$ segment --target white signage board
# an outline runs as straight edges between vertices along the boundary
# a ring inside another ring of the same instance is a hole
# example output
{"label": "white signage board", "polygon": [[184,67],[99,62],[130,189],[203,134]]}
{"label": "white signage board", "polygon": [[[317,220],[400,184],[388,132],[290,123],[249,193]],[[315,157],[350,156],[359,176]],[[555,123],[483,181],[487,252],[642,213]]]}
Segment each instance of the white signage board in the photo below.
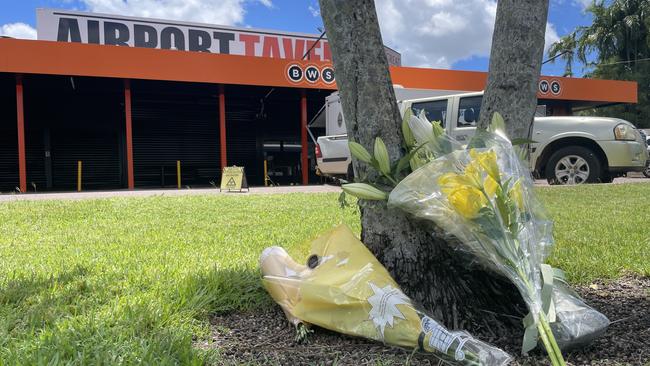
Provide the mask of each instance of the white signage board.
{"label": "white signage board", "polygon": [[[311,49],[306,59],[316,61],[331,61],[331,52],[326,38],[321,39],[316,35],[222,26],[194,23],[71,11],[65,10],[37,9],[37,35],[39,40],[86,43],[93,44],[166,49],[288,59],[302,59],[306,52]],[[397,51],[385,48],[390,65],[401,66],[401,56]]]}

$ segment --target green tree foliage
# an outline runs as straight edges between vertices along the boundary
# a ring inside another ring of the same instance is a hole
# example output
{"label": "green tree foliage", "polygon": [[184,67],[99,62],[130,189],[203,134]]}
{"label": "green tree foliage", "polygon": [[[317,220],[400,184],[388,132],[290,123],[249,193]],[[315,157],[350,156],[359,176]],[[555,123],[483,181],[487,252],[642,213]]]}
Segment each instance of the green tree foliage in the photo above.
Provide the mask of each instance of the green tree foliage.
{"label": "green tree foliage", "polygon": [[549,48],[549,57],[557,57],[566,63],[565,76],[573,76],[573,65],[576,60],[583,65],[587,71],[584,76],[605,79],[631,80],[638,82],[638,105],[620,105],[601,108],[596,111],[588,112],[626,119],[639,127],[650,127],[650,38],[647,33],[650,28],[650,0],[615,0],[609,1],[599,0],[594,2],[585,10],[593,15],[593,23],[589,26],[578,27],[571,33],[563,37]]}

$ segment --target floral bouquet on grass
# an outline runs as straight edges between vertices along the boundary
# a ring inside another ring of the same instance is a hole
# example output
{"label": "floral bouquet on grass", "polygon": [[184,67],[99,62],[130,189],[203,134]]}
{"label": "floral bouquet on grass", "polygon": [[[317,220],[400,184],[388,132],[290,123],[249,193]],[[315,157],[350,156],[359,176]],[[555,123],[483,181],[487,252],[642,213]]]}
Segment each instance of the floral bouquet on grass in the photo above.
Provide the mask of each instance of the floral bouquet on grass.
{"label": "floral bouquet on grass", "polygon": [[[440,227],[460,240],[459,250],[467,251],[484,264],[507,277],[519,290],[530,311],[524,320],[525,330],[522,353],[534,349],[539,338],[545,347],[553,366],[565,364],[550,323],[556,322],[555,331],[567,347],[587,342],[604,331],[608,324],[607,318],[587,306],[561,282],[560,271],[543,264],[553,244],[552,224],[534,193],[530,172],[503,132],[505,123],[497,113],[489,130],[479,130],[466,148],[446,135],[438,123],[429,123],[423,115],[413,116],[407,111],[402,127],[405,143],[411,152],[403,159],[408,159],[412,172],[398,182],[406,164],[401,161],[392,168],[382,143],[376,141],[373,157],[361,145],[351,142],[351,152],[358,159],[372,165],[384,177],[374,184],[354,183],[342,186],[345,192],[363,199],[386,199],[386,194],[380,187],[396,183],[387,199],[389,207],[398,208],[419,218],[435,222]],[[555,304],[562,304],[563,308],[557,308]]]}
{"label": "floral bouquet on grass", "polygon": [[362,337],[383,342],[390,345],[431,353],[447,363],[477,366],[481,365],[500,366],[507,364],[511,358],[504,351],[480,341],[463,331],[450,331],[435,320],[418,310],[400,289],[388,272],[361,242],[356,237],[347,226],[341,225],[313,241],[307,265],[298,264],[281,247],[271,247],[264,250],[260,258],[260,266],[263,277],[262,283],[268,292],[281,307],[290,322],[298,327],[311,324],[348,335]]}
{"label": "floral bouquet on grass", "polygon": [[418,217],[433,221],[458,238],[463,244],[460,249],[466,250],[508,278],[516,285],[530,310],[535,327],[527,327],[527,339],[536,344],[538,333],[554,366],[564,364],[559,347],[551,330],[546,308],[542,296],[542,264],[552,243],[551,223],[545,216],[533,194],[530,174],[520,161],[509,142],[493,134],[485,133],[473,141],[475,145],[484,147],[457,151],[439,158],[410,174],[394,188],[389,197],[389,206],[399,208]]}

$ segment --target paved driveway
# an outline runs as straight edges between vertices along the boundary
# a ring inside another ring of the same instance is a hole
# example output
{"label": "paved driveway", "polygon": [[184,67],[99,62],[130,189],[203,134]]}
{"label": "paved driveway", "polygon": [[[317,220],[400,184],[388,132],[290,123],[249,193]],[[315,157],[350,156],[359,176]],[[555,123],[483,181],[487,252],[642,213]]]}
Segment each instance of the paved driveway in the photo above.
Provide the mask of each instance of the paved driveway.
{"label": "paved driveway", "polygon": [[[0,202],[23,200],[71,199],[86,199],[120,197],[137,197],[160,196],[199,195],[206,194],[211,195],[230,194],[228,195],[252,194],[276,194],[299,193],[317,193],[340,192],[340,187],[333,185],[311,185],[309,186],[256,187],[252,187],[248,193],[229,192],[220,192],[219,189],[211,188],[187,189],[168,189],[136,190],[132,191],[126,190],[100,191],[74,192],[46,193],[12,194],[0,194]],[[650,183],[650,179],[644,177],[642,175],[615,179],[612,184]],[[549,186],[545,180],[537,180],[535,184],[541,186]]]}
{"label": "paved driveway", "polygon": [[27,200],[68,199],[85,199],[98,198],[123,197],[173,196],[184,195],[212,195],[227,194],[231,195],[250,194],[276,194],[299,193],[317,193],[340,192],[340,187],[331,185],[315,185],[311,186],[293,186],[271,187],[252,187],[249,192],[220,192],[219,189],[211,188],[187,189],[164,189],[126,190],[98,191],[74,192],[44,193],[12,194],[4,194],[0,195],[0,202],[6,201]]}

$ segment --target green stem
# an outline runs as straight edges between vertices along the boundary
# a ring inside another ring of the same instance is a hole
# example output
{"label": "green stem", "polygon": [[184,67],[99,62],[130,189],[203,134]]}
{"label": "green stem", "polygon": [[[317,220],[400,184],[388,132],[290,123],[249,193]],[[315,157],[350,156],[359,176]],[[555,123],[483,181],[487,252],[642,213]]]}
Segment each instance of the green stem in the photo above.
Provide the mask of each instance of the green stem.
{"label": "green stem", "polygon": [[390,180],[394,185],[395,186],[399,185],[398,184],[398,182],[392,177],[388,174],[383,174],[386,178]]}
{"label": "green stem", "polygon": [[552,347],[547,333],[545,328],[542,323],[541,318],[537,324],[537,328],[539,332],[540,337],[550,359],[551,365],[556,366],[560,366],[564,364],[563,361],[561,364]]}
{"label": "green stem", "polygon": [[[537,326],[539,333],[548,355],[553,366],[566,366],[565,362],[556,340],[553,334],[543,309],[542,309],[537,320]],[[479,185],[480,190],[486,199],[491,209],[495,214],[505,234],[507,230],[504,224],[504,219],[496,206],[492,203],[491,198],[484,189],[483,185]],[[513,263],[515,263],[515,259],[519,259],[523,261],[526,267],[529,266],[526,257],[517,255],[518,250],[518,246],[511,245],[511,238],[506,234],[503,235],[506,240],[506,247],[509,253],[508,254],[513,256]],[[536,291],[530,282],[524,270],[517,263],[516,270],[519,276],[526,286],[530,295],[531,300],[535,298]],[[497,181],[502,193],[506,192],[500,181]]]}
{"label": "green stem", "polygon": [[545,313],[540,311],[540,317],[539,322],[545,330],[547,334],[550,345],[558,360],[558,365],[562,365],[562,366],[566,365],[563,356],[551,329]]}
{"label": "green stem", "polygon": [[[550,359],[552,366],[566,366],[565,362],[554,335],[551,329],[543,309],[538,313],[537,326],[540,337]],[[535,291],[532,285],[521,268],[517,268],[517,272],[526,285],[530,294],[531,298],[534,298]]]}

